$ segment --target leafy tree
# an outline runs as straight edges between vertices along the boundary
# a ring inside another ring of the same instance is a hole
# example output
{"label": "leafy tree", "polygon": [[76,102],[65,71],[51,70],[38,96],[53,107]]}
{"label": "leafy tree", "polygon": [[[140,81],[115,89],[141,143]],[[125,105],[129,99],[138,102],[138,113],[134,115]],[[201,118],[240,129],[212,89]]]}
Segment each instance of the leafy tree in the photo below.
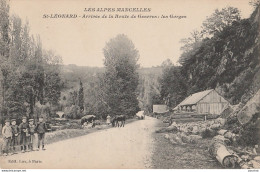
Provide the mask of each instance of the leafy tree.
{"label": "leafy tree", "polygon": [[78,119],[82,117],[82,113],[80,113],[80,110],[79,106],[75,105],[71,105],[73,106],[67,107],[65,109],[65,117],[71,119]]}
{"label": "leafy tree", "polygon": [[227,26],[231,26],[231,25],[234,21],[238,21],[242,18],[240,16],[240,12],[237,8],[231,7],[227,7],[220,10],[216,9],[214,13],[203,22],[203,33],[206,34],[212,35],[212,34],[221,32]]}
{"label": "leafy tree", "polygon": [[[149,73],[148,74],[141,72],[140,73],[139,83],[138,90],[139,96],[138,94],[139,105],[141,109],[147,112],[152,112],[153,103],[154,104],[162,104],[164,103],[161,97],[160,92],[160,85],[158,81],[158,79],[161,74],[161,68],[158,73],[154,69],[150,69]],[[166,61],[165,64],[169,63],[173,64],[172,63],[171,61]]]}
{"label": "leafy tree", "polygon": [[237,9],[230,7],[221,10],[221,11],[216,10],[211,17],[204,22],[204,27],[208,33],[212,33],[211,37],[204,37],[196,46],[192,46],[188,51],[184,51],[180,58],[180,63],[182,66],[180,67],[181,73],[184,77],[188,85],[187,90],[188,95],[202,90],[216,88],[233,104],[239,103],[243,97],[248,97],[244,95],[251,92],[250,90],[258,90],[252,87],[259,87],[259,84],[251,85],[259,70],[259,42],[257,38],[259,37],[259,23],[257,13],[258,8],[253,12],[250,18],[241,20]]}
{"label": "leafy tree", "polygon": [[77,105],[78,103],[78,92],[75,90],[71,90],[73,91],[69,91],[69,94],[67,100],[67,106]]}
{"label": "leafy tree", "polygon": [[6,103],[6,113],[9,117],[10,118],[16,118],[22,116],[25,112],[24,100],[25,98],[23,91],[23,86],[22,77],[20,73],[16,71],[13,71],[9,73],[7,82],[9,86],[6,89],[6,95],[5,99]]}
{"label": "leafy tree", "polygon": [[172,65],[174,64],[168,64],[170,65],[163,66],[163,72],[162,76],[159,80],[159,82],[161,85],[161,89],[160,93],[162,98],[163,99],[165,104],[166,104],[170,107],[174,107],[184,99],[186,95],[187,88],[187,84],[184,77],[182,75],[180,69],[180,67],[176,66]]}
{"label": "leafy tree", "polygon": [[105,96],[106,96],[105,100],[108,104],[109,108],[110,108],[109,113],[113,115],[125,114],[126,115],[134,115],[138,111],[139,107],[138,108],[137,92],[136,92],[138,84],[138,75],[137,71],[138,67],[137,63],[139,56],[138,50],[135,47],[132,41],[125,35],[121,34],[112,39],[108,42],[103,50],[105,58],[104,63],[106,71],[105,72],[105,82],[106,86],[105,91]]}
{"label": "leafy tree", "polygon": [[110,109],[109,108],[108,104],[105,99],[105,89],[104,74],[102,73],[100,74],[98,74],[95,76],[90,77],[85,85],[84,89],[85,95],[89,95],[85,97],[85,113],[88,114],[92,114],[97,116],[100,118],[106,119],[106,117],[108,114]]}
{"label": "leafy tree", "polygon": [[79,106],[81,111],[84,111],[84,93],[82,81],[80,79],[80,86],[78,96],[78,100],[79,98],[78,102],[78,106]]}
{"label": "leafy tree", "polygon": [[42,104],[50,103],[51,105],[58,103],[60,95],[60,74],[59,67],[61,63],[55,63],[57,59],[55,55],[48,53],[44,55],[41,42],[39,35],[35,38],[29,34],[29,23],[27,21],[24,25],[20,17],[15,15],[9,17],[9,5],[6,0],[0,0],[0,74],[0,78],[1,84],[0,88],[1,92],[0,106],[1,114],[7,115],[3,118],[12,117],[19,118],[23,115],[26,115],[31,118],[34,117],[35,105],[38,101]]}
{"label": "leafy tree", "polygon": [[0,101],[1,105],[0,108],[1,118],[1,122],[3,122],[3,118],[5,117],[1,116],[6,113],[5,109],[6,107],[5,103],[6,95],[6,87],[8,86],[7,79],[8,71],[9,73],[8,67],[10,64],[8,60],[9,56],[9,46],[10,40],[9,33],[10,35],[9,24],[9,4],[4,0],[0,0],[0,45],[0,79],[1,83],[0,88],[1,94],[0,92],[1,97]]}
{"label": "leafy tree", "polygon": [[43,52],[44,64],[44,101],[45,103],[48,102],[52,105],[57,105],[60,99],[61,94],[62,84],[60,73],[60,67],[62,62],[61,57],[56,55],[51,51],[45,51]]}
{"label": "leafy tree", "polygon": [[183,45],[180,49],[185,53],[189,52],[190,51],[195,47],[199,46],[201,44],[199,44],[202,40],[203,39],[203,35],[202,32],[197,31],[199,30],[195,30],[190,33],[190,37],[186,38],[180,40],[180,43],[184,44]]}
{"label": "leafy tree", "polygon": [[5,1],[7,0],[0,0],[0,17],[1,15],[0,22],[0,55],[3,57],[8,57],[9,55],[9,45],[10,41],[9,32],[10,34],[9,27],[9,4]]}
{"label": "leafy tree", "polygon": [[260,4],[260,0],[250,0],[249,3],[251,5],[255,7],[256,8],[258,8]]}

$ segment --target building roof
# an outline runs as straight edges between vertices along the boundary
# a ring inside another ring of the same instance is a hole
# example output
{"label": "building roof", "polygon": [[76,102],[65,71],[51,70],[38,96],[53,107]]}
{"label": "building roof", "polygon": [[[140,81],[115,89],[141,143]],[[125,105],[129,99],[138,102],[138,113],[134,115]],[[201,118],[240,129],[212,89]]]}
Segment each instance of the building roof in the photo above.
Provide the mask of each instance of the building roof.
{"label": "building roof", "polygon": [[193,105],[198,103],[198,102],[212,91],[215,89],[209,89],[211,90],[206,90],[201,92],[195,93],[191,95],[185,99],[178,105],[174,108],[174,109],[178,107],[178,106],[187,105]]}

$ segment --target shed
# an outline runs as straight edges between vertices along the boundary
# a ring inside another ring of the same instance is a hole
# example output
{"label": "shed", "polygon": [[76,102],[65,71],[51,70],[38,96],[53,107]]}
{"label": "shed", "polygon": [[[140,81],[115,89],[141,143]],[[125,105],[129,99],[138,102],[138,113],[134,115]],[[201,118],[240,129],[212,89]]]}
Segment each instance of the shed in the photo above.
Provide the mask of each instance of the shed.
{"label": "shed", "polygon": [[161,104],[157,104],[159,105],[153,105],[153,113],[160,113],[160,114],[168,112],[168,109],[167,105]]}
{"label": "shed", "polygon": [[213,89],[209,89],[211,90],[206,90],[201,92],[195,93],[191,95],[185,99],[178,105],[172,110],[174,110],[189,112],[195,112],[198,114],[214,114],[219,115],[225,108],[225,107],[229,105],[229,102],[224,98],[217,92]]}

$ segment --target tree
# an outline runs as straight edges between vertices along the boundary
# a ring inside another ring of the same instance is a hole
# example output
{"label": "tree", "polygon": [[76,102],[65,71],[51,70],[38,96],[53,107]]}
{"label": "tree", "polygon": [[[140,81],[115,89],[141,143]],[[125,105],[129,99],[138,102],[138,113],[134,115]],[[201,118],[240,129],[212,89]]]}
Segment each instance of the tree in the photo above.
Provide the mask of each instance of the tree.
{"label": "tree", "polygon": [[81,111],[84,111],[84,93],[82,81],[80,79],[80,86],[78,96],[78,100],[79,98],[78,102],[78,106],[79,106]]}
{"label": "tree", "polygon": [[197,44],[202,41],[203,37],[203,36],[202,32],[197,31],[199,30],[195,30],[190,33],[190,37],[186,38],[180,40],[180,43],[184,44],[183,45],[180,49],[184,52],[188,52],[192,50],[194,47],[195,46],[200,46],[198,45]]}
{"label": "tree", "polygon": [[105,92],[105,96],[106,96],[105,100],[108,104],[109,108],[110,108],[109,113],[113,115],[125,114],[126,115],[134,115],[138,111],[139,107],[138,108],[137,92],[136,92],[138,84],[138,75],[137,71],[138,67],[137,63],[139,56],[138,50],[135,47],[133,43],[126,35],[120,34],[115,37],[108,42],[103,50],[105,58],[104,62],[105,68],[105,86],[106,84]]}
{"label": "tree", "polygon": [[60,67],[62,63],[61,57],[57,55],[53,54],[55,53],[51,51],[44,51],[43,54],[43,58],[44,62],[43,66],[44,66],[44,103],[49,102],[51,106],[52,105],[57,105],[60,99],[61,93],[62,83],[60,75]]}
{"label": "tree", "polygon": [[105,100],[105,89],[104,74],[102,73],[103,74],[98,73],[97,76],[92,76],[88,78],[88,82],[85,85],[84,89],[85,95],[88,95],[85,98],[85,113],[87,114],[91,114],[95,115],[100,118],[106,119],[106,117],[110,110],[108,104]]}
{"label": "tree", "polygon": [[258,8],[260,4],[260,0],[250,0],[249,3],[250,5],[256,8]]}
{"label": "tree", "polygon": [[212,35],[212,34],[221,32],[226,26],[230,26],[234,21],[238,21],[242,18],[240,16],[240,12],[237,8],[231,7],[227,7],[220,10],[216,9],[214,13],[203,22],[203,33],[206,34]]}
{"label": "tree", "polygon": [[0,117],[1,122],[3,122],[3,118],[2,114],[6,114],[5,110],[6,104],[5,106],[6,92],[6,87],[8,86],[7,79],[8,71],[9,73],[8,67],[10,64],[8,60],[9,56],[9,46],[10,40],[9,33],[10,35],[9,24],[9,4],[4,0],[0,0],[0,45],[0,78],[1,86],[0,84],[1,97],[0,101],[1,105],[0,107],[1,119]]}
{"label": "tree", "polygon": [[190,33],[190,37],[179,40],[181,41],[179,42],[183,44],[181,48],[179,49],[183,52],[182,53],[178,61],[182,65],[188,62],[186,61],[189,61],[192,53],[201,46],[202,40],[203,40],[203,36],[202,32],[197,31],[199,30],[194,30],[194,31]]}
{"label": "tree", "polygon": [[[187,95],[208,89],[216,89],[220,92],[233,104],[239,103],[243,97],[250,95],[251,90],[257,90],[258,86],[256,78],[259,65],[259,42],[257,38],[259,37],[259,30],[258,9],[255,9],[250,18],[241,20],[239,18],[238,11],[234,10],[232,14],[231,11],[229,15],[233,16],[233,22],[231,17],[229,17],[230,20],[225,19],[227,22],[220,27],[219,22],[220,21],[222,22],[223,13],[218,16],[214,12],[215,18],[219,17],[222,20],[217,20],[211,20],[212,27],[216,27],[216,31],[211,38],[205,38],[200,42],[199,46],[195,46],[189,51],[182,54],[180,58],[181,69],[181,73],[185,78],[187,85],[188,83]],[[221,10],[226,12],[229,10]],[[212,24],[215,21],[217,24]],[[248,53],[249,49],[251,53]]]}
{"label": "tree", "polygon": [[42,44],[39,36],[37,36],[35,40],[34,37],[30,35],[28,21],[24,25],[20,17],[15,15],[9,17],[9,5],[6,0],[0,0],[0,74],[0,83],[1,81],[0,90],[1,91],[0,108],[1,119],[3,122],[2,114],[5,114],[4,118],[21,118],[22,115],[26,115],[32,119],[34,113],[35,103],[39,101],[42,104],[48,103],[53,104],[57,104],[59,101],[61,85],[60,82],[59,67],[61,63],[56,63],[57,57],[52,54],[43,54]]}
{"label": "tree", "polygon": [[174,107],[184,99],[187,93],[187,84],[184,78],[184,76],[182,76],[180,69],[180,67],[172,65],[167,65],[169,66],[164,66],[163,71],[162,77],[159,80],[160,85],[161,83],[161,99],[163,99],[165,104],[166,104],[170,107]]}
{"label": "tree", "polygon": [[[147,112],[152,112],[153,108],[153,104],[162,104],[164,103],[161,97],[160,92],[160,85],[158,81],[159,76],[160,78],[161,72],[161,67],[159,71],[157,71],[154,69],[150,68],[149,70],[151,71],[147,72],[142,72],[142,69],[140,70],[139,75],[140,75],[139,80],[139,84],[138,88],[139,96],[138,94],[139,105],[141,109]],[[168,59],[162,64],[165,65],[172,64],[172,62]]]}
{"label": "tree", "polygon": [[0,55],[3,57],[8,57],[9,55],[9,46],[10,40],[9,33],[9,4],[5,1],[7,0],[0,0],[0,33]]}
{"label": "tree", "polygon": [[77,105],[78,103],[78,95],[77,91],[73,90],[68,92],[70,93],[69,94],[67,100],[67,106]]}

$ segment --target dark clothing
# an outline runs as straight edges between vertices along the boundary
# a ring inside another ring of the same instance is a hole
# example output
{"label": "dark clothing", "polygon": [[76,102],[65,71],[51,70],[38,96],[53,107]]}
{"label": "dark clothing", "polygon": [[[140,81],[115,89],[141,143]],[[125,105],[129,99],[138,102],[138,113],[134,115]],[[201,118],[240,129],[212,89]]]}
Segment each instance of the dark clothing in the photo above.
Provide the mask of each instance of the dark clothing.
{"label": "dark clothing", "polygon": [[16,137],[19,133],[19,129],[17,125],[11,125],[12,129],[13,136],[15,136],[16,134]]}
{"label": "dark clothing", "polygon": [[12,133],[13,135],[11,141],[11,147],[13,150],[14,152],[15,150],[15,145],[16,147],[19,143],[18,142],[18,137],[20,130],[19,132],[19,127],[16,125],[11,125],[12,129]]}
{"label": "dark clothing", "polygon": [[36,128],[34,124],[30,125],[32,124],[29,124],[29,130],[30,138],[28,139],[29,141],[29,147],[32,151],[33,149],[33,147],[35,138],[34,134],[35,132],[35,128]]}
{"label": "dark clothing", "polygon": [[34,134],[31,134],[30,137],[29,146],[28,144],[28,149],[34,150],[33,149],[33,147],[35,138]]}
{"label": "dark clothing", "polygon": [[19,143],[18,142],[18,136],[13,136],[11,140],[11,146],[13,149],[14,151],[15,149],[15,145],[16,147]]}
{"label": "dark clothing", "polygon": [[47,128],[46,123],[42,122],[39,122],[36,127],[35,130],[38,134],[38,148],[40,148],[40,145],[42,141],[42,148],[44,148],[45,133],[47,130]]}
{"label": "dark clothing", "polygon": [[32,125],[29,124],[29,134],[32,135],[36,132],[35,131],[36,128],[34,124]]}
{"label": "dark clothing", "polygon": [[36,127],[35,129],[36,133],[41,134],[46,132],[47,130],[47,128],[46,123],[42,122],[39,122]]}
{"label": "dark clothing", "polygon": [[29,132],[28,129],[29,129],[29,125],[27,123],[23,123],[23,121],[19,126],[20,132],[21,134],[25,134]]}
{"label": "dark clothing", "polygon": [[25,146],[26,145],[28,144],[28,135],[27,137],[25,133],[23,133],[22,135],[21,133],[20,140],[20,144]]}
{"label": "dark clothing", "polygon": [[40,148],[40,144],[42,141],[42,145],[43,149],[44,147],[45,133],[39,133],[38,136],[38,148]]}
{"label": "dark clothing", "polygon": [[[27,150],[27,146],[25,145],[23,146],[21,146],[21,150],[24,151],[22,150],[26,151]],[[28,149],[29,151],[29,147],[28,145]]]}
{"label": "dark clothing", "polygon": [[21,123],[19,126],[20,131],[21,135],[20,140],[21,138],[20,143],[20,144],[26,146],[28,143],[29,129],[29,125],[26,123]]}

